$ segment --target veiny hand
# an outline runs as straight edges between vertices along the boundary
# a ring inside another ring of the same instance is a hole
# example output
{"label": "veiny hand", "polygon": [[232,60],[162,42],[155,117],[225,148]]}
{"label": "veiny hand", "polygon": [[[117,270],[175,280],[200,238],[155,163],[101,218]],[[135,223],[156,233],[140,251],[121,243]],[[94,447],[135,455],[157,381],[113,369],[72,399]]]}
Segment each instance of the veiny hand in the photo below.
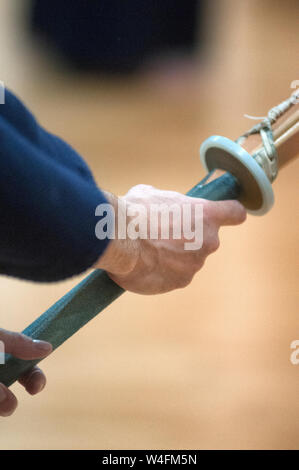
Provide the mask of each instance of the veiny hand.
{"label": "veiny hand", "polygon": [[[146,213],[148,217],[151,204],[181,205],[188,204],[194,205],[203,204],[203,243],[200,249],[189,251],[184,249],[185,243],[191,241],[184,238],[164,240],[160,236],[156,239],[116,239],[111,241],[95,267],[106,270],[111,279],[126,290],[142,294],[157,294],[188,286],[196,272],[201,269],[208,255],[216,251],[219,246],[218,232],[220,227],[226,225],[235,225],[244,222],[246,218],[246,212],[243,206],[237,201],[223,201],[215,202],[202,199],[192,198],[173,191],[163,191],[147,185],[136,185],[125,196],[118,198],[107,193],[108,200],[114,207],[117,215],[117,206],[126,203],[127,208],[135,204],[143,204],[146,208]],[[195,211],[192,209],[192,226],[195,226]],[[170,225],[173,226],[173,221],[170,217]]]}
{"label": "veiny hand", "polygon": [[[6,353],[9,353],[18,358],[26,360],[32,360],[46,357],[52,350],[51,344],[43,341],[36,341],[20,333],[11,332],[0,328],[0,339],[4,344]],[[25,387],[26,391],[32,395],[34,395],[42,391],[46,384],[46,378],[42,371],[36,366],[19,379],[19,383]],[[5,417],[10,416],[16,409],[18,403],[14,394],[0,382],[0,416]]]}

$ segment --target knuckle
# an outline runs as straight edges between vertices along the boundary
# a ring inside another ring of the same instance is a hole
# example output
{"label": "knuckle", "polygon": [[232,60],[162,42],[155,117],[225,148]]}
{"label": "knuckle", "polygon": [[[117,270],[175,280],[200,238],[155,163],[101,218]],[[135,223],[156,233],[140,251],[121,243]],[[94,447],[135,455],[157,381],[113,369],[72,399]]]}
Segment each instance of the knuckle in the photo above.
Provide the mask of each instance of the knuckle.
{"label": "knuckle", "polygon": [[153,189],[154,189],[154,187],[150,185],[144,184],[138,184],[131,189],[133,189],[139,191],[147,191]]}
{"label": "knuckle", "polygon": [[203,256],[201,252],[199,252],[193,264],[194,274],[200,270],[203,266],[205,261],[205,257]]}
{"label": "knuckle", "polygon": [[12,346],[18,346],[23,344],[23,343],[28,341],[28,338],[24,335],[22,333],[16,332],[12,332],[11,335]]}
{"label": "knuckle", "polygon": [[206,248],[209,254],[210,253],[216,252],[220,245],[219,237],[218,236],[214,236],[214,237],[209,238],[206,243]]}
{"label": "knuckle", "polygon": [[20,339],[20,333],[14,332],[10,332],[8,340],[9,341],[11,350],[13,350],[18,346]]}
{"label": "knuckle", "polygon": [[185,280],[181,280],[178,284],[178,288],[184,288],[188,286],[189,282],[190,281]]}
{"label": "knuckle", "polygon": [[9,340],[10,346],[10,350],[11,350],[13,354],[18,352],[23,348],[31,344],[32,342],[31,338],[28,337],[21,333],[17,332],[12,332],[11,331]]}
{"label": "knuckle", "polygon": [[193,277],[193,274],[192,276],[188,275],[190,276],[182,276],[179,281],[178,283],[178,287],[180,288],[184,288],[188,286],[191,282]]}

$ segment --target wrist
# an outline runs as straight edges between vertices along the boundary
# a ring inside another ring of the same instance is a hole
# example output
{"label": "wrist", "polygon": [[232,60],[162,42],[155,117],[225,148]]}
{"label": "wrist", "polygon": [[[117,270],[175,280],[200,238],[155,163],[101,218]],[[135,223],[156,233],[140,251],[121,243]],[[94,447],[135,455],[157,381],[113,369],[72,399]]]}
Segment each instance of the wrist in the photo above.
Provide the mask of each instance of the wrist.
{"label": "wrist", "polygon": [[113,208],[115,216],[114,218],[115,222],[114,235],[115,238],[111,239],[106,249],[94,266],[95,268],[102,269],[110,273],[121,275],[130,273],[134,268],[138,260],[140,249],[139,240],[132,240],[127,238],[127,229],[125,232],[125,238],[118,238],[119,229],[118,228],[119,223],[126,223],[125,229],[127,228],[126,203],[123,199],[118,197],[111,193],[104,191],[104,194],[109,204],[111,204]]}

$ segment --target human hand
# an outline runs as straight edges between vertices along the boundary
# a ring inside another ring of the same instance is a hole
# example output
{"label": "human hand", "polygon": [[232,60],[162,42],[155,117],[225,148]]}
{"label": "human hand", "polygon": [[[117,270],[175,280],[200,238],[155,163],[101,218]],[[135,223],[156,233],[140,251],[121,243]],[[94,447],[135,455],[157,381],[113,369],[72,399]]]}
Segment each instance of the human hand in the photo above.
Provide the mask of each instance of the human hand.
{"label": "human hand", "polygon": [[[7,352],[18,358],[26,360],[40,359],[46,357],[52,350],[52,345],[46,342],[34,340],[20,333],[11,332],[0,328],[0,340],[4,345],[6,354]],[[29,394],[34,395],[42,391],[46,384],[46,378],[42,371],[36,366],[19,378],[19,383],[24,386],[24,387]],[[0,382],[0,416],[5,417],[10,416],[16,409],[18,402],[14,394]]]}
{"label": "human hand", "polygon": [[[228,225],[238,225],[246,220],[246,212],[243,206],[237,201],[211,201],[189,197],[173,191],[163,191],[147,185],[137,185],[129,190],[125,196],[118,198],[110,194],[106,194],[116,213],[133,209],[136,204],[145,206],[145,217],[149,217],[151,204],[162,204],[169,206],[175,204],[181,207],[187,204],[191,205],[192,223],[193,229],[197,222],[203,222],[203,239],[201,248],[194,250],[185,250],[185,242],[191,242],[184,237],[177,239],[163,239],[160,234],[156,240],[148,237],[144,239],[140,238],[133,240],[129,238],[111,240],[106,250],[97,263],[95,267],[106,270],[111,279],[126,290],[142,294],[157,294],[188,286],[196,272],[201,269],[208,255],[216,251],[219,246],[219,240],[218,233],[221,226]],[[196,220],[195,206],[199,204],[203,206],[203,221]],[[170,233],[174,226],[175,220],[169,217]],[[120,212],[116,211],[120,205]],[[161,220],[159,227],[161,230]]]}

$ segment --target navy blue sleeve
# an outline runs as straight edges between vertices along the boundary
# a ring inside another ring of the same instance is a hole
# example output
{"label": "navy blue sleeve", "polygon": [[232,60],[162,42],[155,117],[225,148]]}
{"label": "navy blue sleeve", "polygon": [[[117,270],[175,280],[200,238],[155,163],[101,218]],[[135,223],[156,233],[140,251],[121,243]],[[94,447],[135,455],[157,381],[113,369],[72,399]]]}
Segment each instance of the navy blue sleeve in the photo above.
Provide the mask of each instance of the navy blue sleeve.
{"label": "navy blue sleeve", "polygon": [[95,225],[99,219],[95,217],[95,210],[98,204],[107,202],[103,194],[97,186],[88,167],[82,158],[65,142],[44,130],[21,102],[10,92],[5,90],[5,103],[0,106],[0,273],[34,281],[48,282],[61,280],[80,273],[91,267],[103,252],[108,244],[108,239],[100,240],[95,237]]}

